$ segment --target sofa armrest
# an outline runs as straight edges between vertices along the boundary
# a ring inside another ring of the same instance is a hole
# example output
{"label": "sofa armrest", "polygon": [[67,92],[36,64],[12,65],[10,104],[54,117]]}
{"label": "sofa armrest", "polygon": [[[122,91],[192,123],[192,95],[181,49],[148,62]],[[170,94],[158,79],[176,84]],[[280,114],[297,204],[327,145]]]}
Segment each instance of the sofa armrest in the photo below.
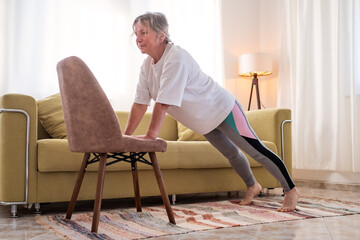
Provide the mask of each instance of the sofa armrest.
{"label": "sofa armrest", "polygon": [[0,183],[0,204],[19,204],[31,202],[35,202],[36,194],[37,163],[36,162],[37,126],[37,104],[35,99],[29,96],[20,94],[6,94],[0,97]]}
{"label": "sofa armrest", "polygon": [[291,110],[287,109],[265,109],[261,110],[257,110],[245,112],[251,126],[257,135],[261,140],[273,142],[276,146],[278,150],[278,155],[283,159],[288,170],[291,176],[292,170],[292,147],[291,124]]}

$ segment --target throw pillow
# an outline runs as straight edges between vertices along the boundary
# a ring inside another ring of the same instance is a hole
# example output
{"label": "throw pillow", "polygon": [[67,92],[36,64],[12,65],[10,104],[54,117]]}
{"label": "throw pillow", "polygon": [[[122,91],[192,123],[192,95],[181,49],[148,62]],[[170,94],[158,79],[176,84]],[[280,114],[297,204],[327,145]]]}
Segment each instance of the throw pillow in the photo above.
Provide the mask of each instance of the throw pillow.
{"label": "throw pillow", "polygon": [[38,107],[38,115],[41,122],[43,126],[50,136],[58,139],[62,139],[67,137],[66,133],[64,117],[60,93],[58,93],[37,101]]}
{"label": "throw pillow", "polygon": [[178,130],[178,141],[206,141],[205,137],[197,133],[183,125],[179,122],[177,122]]}

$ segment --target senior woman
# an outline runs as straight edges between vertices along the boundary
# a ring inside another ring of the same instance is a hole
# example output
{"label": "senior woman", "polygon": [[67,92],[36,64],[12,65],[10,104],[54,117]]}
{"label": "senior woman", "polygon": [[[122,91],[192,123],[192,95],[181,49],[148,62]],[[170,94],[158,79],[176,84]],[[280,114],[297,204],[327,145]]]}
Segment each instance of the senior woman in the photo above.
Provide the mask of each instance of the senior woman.
{"label": "senior woman", "polygon": [[141,52],[148,55],[143,64],[141,70],[135,98],[124,133],[129,136],[134,132],[146,111],[152,98],[155,102],[150,124],[146,135],[141,137],[145,139],[155,139],[161,126],[166,113],[167,113],[187,127],[202,135],[227,158],[233,168],[245,182],[247,189],[245,196],[240,204],[251,204],[253,198],[260,192],[262,188],[253,175],[246,157],[238,148],[248,154],[265,167],[281,184],[285,192],[284,202],[278,211],[286,212],[294,210],[299,197],[299,193],[292,180],[282,160],[261,143],[249,124],[241,106],[232,94],[220,86],[208,76],[202,72],[199,66],[189,53],[180,47],[173,44],[169,38],[167,19],[163,13],[148,12],[137,17],[133,24],[133,32],[136,37],[136,43]]}

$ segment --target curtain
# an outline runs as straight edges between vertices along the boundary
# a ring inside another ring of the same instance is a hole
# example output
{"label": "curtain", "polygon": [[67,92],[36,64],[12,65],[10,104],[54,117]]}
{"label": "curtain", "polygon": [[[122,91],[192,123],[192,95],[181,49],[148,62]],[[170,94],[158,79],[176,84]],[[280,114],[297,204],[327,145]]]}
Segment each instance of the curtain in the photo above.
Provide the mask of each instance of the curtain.
{"label": "curtain", "polygon": [[279,67],[279,87],[278,106],[292,109],[293,144],[293,167],[299,169],[328,170],[348,172],[360,172],[360,76],[358,72],[360,64],[360,33],[360,3],[356,0],[305,0],[287,1],[283,0],[282,5],[282,44]]}
{"label": "curtain", "polygon": [[136,47],[135,39],[132,35],[132,24],[135,17],[148,11],[162,11],[168,17],[170,34],[173,41],[187,50],[191,53],[206,73],[222,84],[223,78],[220,31],[219,0],[199,0],[195,1],[189,0],[178,1],[174,0],[76,0],[5,0],[0,2],[0,32],[1,36],[0,45],[0,94],[12,92],[31,95],[36,99],[40,99],[55,93],[59,91],[57,79],[56,64],[65,57],[76,55],[85,61],[99,81],[115,109],[120,110],[129,110],[134,98],[140,67],[145,57]]}

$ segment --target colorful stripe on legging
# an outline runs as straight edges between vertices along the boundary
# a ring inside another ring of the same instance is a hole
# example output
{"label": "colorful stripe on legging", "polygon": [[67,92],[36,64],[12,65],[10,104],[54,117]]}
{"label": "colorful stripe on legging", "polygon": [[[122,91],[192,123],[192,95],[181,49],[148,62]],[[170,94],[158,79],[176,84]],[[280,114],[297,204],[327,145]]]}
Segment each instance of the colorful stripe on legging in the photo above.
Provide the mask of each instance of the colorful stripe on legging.
{"label": "colorful stripe on legging", "polygon": [[235,103],[232,111],[227,117],[225,120],[225,122],[231,126],[234,130],[242,136],[244,136],[250,138],[257,139],[253,132],[251,130],[244,115],[244,114],[238,105]]}

